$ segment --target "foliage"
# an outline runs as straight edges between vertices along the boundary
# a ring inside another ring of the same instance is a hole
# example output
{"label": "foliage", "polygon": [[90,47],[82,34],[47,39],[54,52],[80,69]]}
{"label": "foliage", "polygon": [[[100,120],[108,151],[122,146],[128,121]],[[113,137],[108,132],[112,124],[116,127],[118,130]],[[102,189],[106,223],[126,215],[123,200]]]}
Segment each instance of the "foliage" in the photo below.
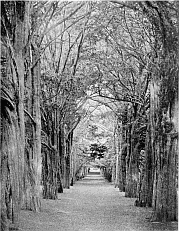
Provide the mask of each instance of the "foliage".
{"label": "foliage", "polygon": [[[105,168],[106,177],[110,179],[119,178],[119,183],[125,182],[122,188],[126,189],[126,195],[133,196],[137,195],[136,185],[140,175],[141,164],[144,164],[140,190],[152,201],[154,180],[154,175],[160,174],[160,167],[167,163],[171,165],[170,161],[166,162],[167,149],[164,153],[161,148],[165,149],[167,142],[171,141],[170,146],[174,156],[175,142],[168,137],[174,133],[174,139],[176,142],[176,108],[178,93],[178,53],[177,5],[176,1],[162,2],[122,2],[118,1],[102,2],[64,2],[55,1],[35,2],[3,1],[1,5],[1,41],[2,45],[1,60],[1,103],[2,107],[1,120],[13,128],[18,126],[16,138],[21,134],[24,145],[17,138],[17,146],[25,164],[24,179],[33,172],[32,180],[36,180],[40,159],[40,145],[36,144],[38,131],[38,139],[42,141],[43,175],[44,186],[54,195],[48,195],[49,198],[57,198],[58,183],[68,188],[70,176],[84,166],[95,164]],[[3,140],[3,145],[11,146],[11,142],[7,136],[3,136],[8,140]],[[151,195],[146,194],[145,189],[150,186]],[[157,192],[163,192],[159,184]],[[41,89],[36,85],[39,80]],[[14,193],[22,192],[19,188]],[[2,123],[1,132],[5,130]],[[158,167],[158,159],[161,163]],[[39,186],[39,182],[33,185]]]}
{"label": "foliage", "polygon": [[104,157],[104,152],[108,151],[107,150],[107,147],[103,145],[100,145],[95,143],[90,145],[90,150],[92,153],[91,152],[91,157],[98,158],[99,159]]}

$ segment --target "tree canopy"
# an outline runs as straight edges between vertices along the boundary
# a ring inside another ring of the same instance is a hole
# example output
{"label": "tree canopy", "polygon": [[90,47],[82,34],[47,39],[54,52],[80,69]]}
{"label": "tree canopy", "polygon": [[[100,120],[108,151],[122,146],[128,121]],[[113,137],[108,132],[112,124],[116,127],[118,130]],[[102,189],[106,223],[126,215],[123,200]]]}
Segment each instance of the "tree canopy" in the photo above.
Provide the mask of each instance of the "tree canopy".
{"label": "tree canopy", "polygon": [[56,199],[58,193],[62,193],[64,188],[69,188],[77,175],[85,173],[87,165],[94,164],[100,166],[105,176],[109,179],[114,181],[116,187],[125,192],[125,196],[138,198],[139,205],[152,206],[154,211],[153,220],[168,221],[176,219],[177,176],[178,126],[177,118],[178,112],[178,65],[179,7],[177,1],[141,1],[137,2],[119,1],[79,1],[75,2],[53,1],[1,1],[1,108],[2,194],[2,220],[3,230],[14,229],[18,228],[19,212],[21,208],[40,211],[41,207],[41,198]]}

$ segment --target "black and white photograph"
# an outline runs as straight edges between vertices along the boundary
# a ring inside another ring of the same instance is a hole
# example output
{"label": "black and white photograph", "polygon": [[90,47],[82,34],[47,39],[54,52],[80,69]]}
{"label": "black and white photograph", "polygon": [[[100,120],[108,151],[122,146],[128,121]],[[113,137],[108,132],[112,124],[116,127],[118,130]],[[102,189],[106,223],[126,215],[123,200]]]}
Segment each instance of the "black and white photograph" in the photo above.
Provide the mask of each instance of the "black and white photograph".
{"label": "black and white photograph", "polygon": [[0,145],[0,210],[1,216],[0,231],[174,231],[178,231],[178,163],[179,145],[178,141],[179,127],[179,90],[179,0],[160,1],[82,0],[16,1],[18,0],[0,1],[1,15],[1,50],[0,117],[1,138]]}

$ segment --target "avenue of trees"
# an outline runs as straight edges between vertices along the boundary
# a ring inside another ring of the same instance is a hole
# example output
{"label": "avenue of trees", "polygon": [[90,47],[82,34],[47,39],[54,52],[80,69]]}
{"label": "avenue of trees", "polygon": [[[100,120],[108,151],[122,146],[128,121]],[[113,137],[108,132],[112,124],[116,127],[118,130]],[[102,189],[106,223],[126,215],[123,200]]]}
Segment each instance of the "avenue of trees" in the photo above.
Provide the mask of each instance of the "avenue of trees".
{"label": "avenue of trees", "polygon": [[[179,46],[178,42],[179,32],[179,4],[175,1],[155,1],[123,2],[117,1],[99,2],[38,1],[1,1],[1,8],[1,157],[1,230],[18,229],[20,210],[22,209],[40,212],[43,205],[43,199],[57,199],[58,193],[63,193],[63,188],[69,188],[78,177],[81,171],[85,174],[85,167],[93,163],[102,168],[105,178],[114,181],[115,187],[125,192],[125,196],[137,198],[137,206],[147,206],[153,208],[152,220],[159,221],[177,221],[178,159],[178,98]],[[98,122],[88,122],[96,117],[91,115],[95,109],[101,106],[108,108],[105,112],[96,115]]]}

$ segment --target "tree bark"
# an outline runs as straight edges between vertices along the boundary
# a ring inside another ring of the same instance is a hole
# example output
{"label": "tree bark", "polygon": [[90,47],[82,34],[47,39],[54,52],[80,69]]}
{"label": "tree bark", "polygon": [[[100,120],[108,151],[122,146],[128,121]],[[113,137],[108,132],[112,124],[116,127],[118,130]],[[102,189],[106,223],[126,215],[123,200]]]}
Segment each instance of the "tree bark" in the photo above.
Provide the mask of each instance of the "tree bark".
{"label": "tree bark", "polygon": [[65,188],[69,189],[70,187],[70,170],[71,162],[70,164],[71,156],[71,152],[72,142],[73,132],[71,132],[68,136],[67,140],[66,138],[65,141],[66,151],[65,162],[64,166],[65,170],[64,181],[64,188]]}
{"label": "tree bark", "polygon": [[126,160],[127,150],[127,146],[123,146],[123,147],[121,151],[121,159],[120,174],[119,189],[120,191],[125,192],[126,184]]}
{"label": "tree bark", "polygon": [[56,150],[47,148],[48,147],[43,147],[43,151],[42,166],[43,164],[42,173],[43,191],[43,198],[46,199],[57,199],[58,187],[58,179],[57,181],[58,173],[57,158],[57,154]]}
{"label": "tree bark", "polygon": [[[164,86],[159,84],[158,80],[153,80],[153,84],[151,86],[151,101],[153,110],[151,114],[152,120],[151,128],[154,128],[153,140],[154,140],[153,156],[154,160],[154,171],[153,194],[152,206],[154,210],[152,219],[159,221],[171,221],[177,219],[177,156],[178,148],[177,146],[178,142],[177,123],[175,123],[178,112],[177,113],[178,101],[176,95],[174,99],[170,105],[163,104],[164,101],[162,97],[167,97],[161,93],[160,99],[158,96],[159,92],[163,92]],[[166,103],[169,102],[171,100],[166,98]],[[170,85],[165,85],[166,88],[170,87]],[[169,76],[166,77],[169,78]],[[170,89],[167,90],[170,91]]]}
{"label": "tree bark", "polygon": [[152,149],[152,145],[154,141],[154,139],[152,143],[151,138],[151,131],[150,126],[149,124],[146,135],[145,150],[145,156],[140,156],[141,160],[140,161],[143,166],[141,166],[140,171],[139,183],[138,194],[139,204],[144,204],[149,207],[153,206],[152,205],[153,190],[154,174],[154,162]]}
{"label": "tree bark", "polygon": [[[28,59],[26,59],[26,66],[28,63],[28,69],[26,79],[26,106],[27,110],[30,114],[32,116],[33,120],[27,116],[26,119],[26,150],[25,155],[26,163],[24,181],[24,187],[25,185],[24,192],[23,203],[22,208],[31,210],[37,212],[41,211],[41,203],[40,198],[42,197],[41,186],[42,161],[41,154],[41,123],[40,100],[40,62],[38,61],[35,66],[31,67],[32,63],[39,58],[39,48],[31,46],[28,53]],[[32,61],[30,61],[30,52],[32,55]]]}
{"label": "tree bark", "polygon": [[[2,197],[1,201],[2,207],[1,215],[3,223],[2,223],[4,230],[9,230],[9,226],[11,228],[17,229],[19,224],[19,216],[21,205],[22,200],[23,184],[24,162],[25,135],[24,112],[24,48],[26,44],[27,38],[27,27],[29,19],[29,13],[28,9],[29,3],[23,1],[16,4],[12,4],[9,6],[13,12],[17,12],[13,19],[15,28],[13,36],[13,40],[8,40],[12,36],[10,31],[6,32],[9,33],[6,38],[4,38],[7,43],[8,48],[7,51],[7,69],[12,70],[5,73],[5,78],[12,83],[6,87],[11,87],[12,99],[14,106],[13,110],[9,111],[9,106],[2,104],[1,112],[2,118],[2,128],[1,151],[1,167],[2,165],[1,174],[1,189]],[[5,20],[4,15],[1,17]]]}
{"label": "tree bark", "polygon": [[125,193],[125,197],[128,197],[133,198],[137,197],[137,174],[138,176],[137,164],[135,160],[134,159],[134,147],[133,136],[133,132],[135,124],[134,122],[131,128],[129,128],[127,140],[127,148],[126,165],[126,182]]}
{"label": "tree bark", "polygon": [[117,153],[116,160],[116,172],[115,183],[115,187],[123,188],[121,187],[122,175],[122,161],[121,163],[122,159],[121,160],[122,156],[122,122],[118,122],[120,121],[116,122],[118,123],[117,130],[117,151],[116,155]]}

